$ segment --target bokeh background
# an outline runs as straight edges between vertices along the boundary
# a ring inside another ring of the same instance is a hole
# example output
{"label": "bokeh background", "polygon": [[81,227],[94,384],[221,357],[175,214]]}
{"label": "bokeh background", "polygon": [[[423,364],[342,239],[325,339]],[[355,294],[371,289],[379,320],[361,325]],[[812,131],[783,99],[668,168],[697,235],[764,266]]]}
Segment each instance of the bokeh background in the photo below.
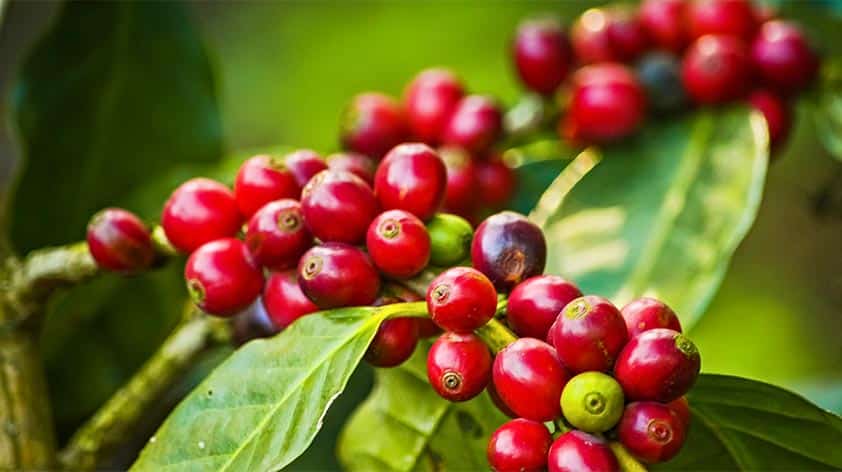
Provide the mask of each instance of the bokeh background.
{"label": "bokeh background", "polygon": [[[343,106],[354,93],[373,89],[399,95],[405,83],[420,69],[438,64],[457,70],[472,91],[497,95],[504,103],[513,104],[521,92],[510,66],[507,43],[518,20],[533,13],[554,13],[569,22],[591,2],[511,2],[471,1],[398,2],[350,1],[196,2],[189,5],[215,66],[226,143],[230,150],[282,144],[330,152],[337,147],[338,117]],[[733,374],[783,385],[810,395],[828,408],[842,408],[842,165],[821,149],[801,106],[796,131],[769,171],[767,188],[756,224],[736,253],[731,268],[707,315],[690,333],[702,352],[704,372]],[[173,319],[149,320],[148,338],[127,342],[125,337],[100,336],[96,339],[57,335],[62,341],[44,342],[56,415],[62,439],[134,371],[174,323]],[[5,94],[0,109],[5,131],[0,139],[0,186],[6,186],[16,155],[8,130],[8,92],[23,54],[49,23],[57,4],[50,2],[13,2],[8,5],[0,32],[0,86]],[[295,464],[295,469],[324,469],[336,467],[332,452],[334,437],[344,418],[371,386],[371,370],[364,365],[327,419],[325,429],[309,452]],[[783,3],[785,9],[794,9],[807,23],[818,14],[818,4]],[[202,373],[199,369],[170,395],[169,406]],[[820,36],[819,43],[826,48],[839,47],[842,42]],[[77,329],[95,329],[103,320],[93,318]],[[225,352],[216,352],[202,364],[206,369]],[[75,347],[77,357],[68,365],[66,352]],[[131,449],[113,463],[132,457]]]}

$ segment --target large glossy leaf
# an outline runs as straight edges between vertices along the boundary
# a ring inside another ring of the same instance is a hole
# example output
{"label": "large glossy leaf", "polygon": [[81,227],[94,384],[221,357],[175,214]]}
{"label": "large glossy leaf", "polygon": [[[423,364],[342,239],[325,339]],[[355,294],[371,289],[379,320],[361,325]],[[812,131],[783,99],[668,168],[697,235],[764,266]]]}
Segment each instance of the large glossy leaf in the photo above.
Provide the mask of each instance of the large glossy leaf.
{"label": "large glossy leaf", "polygon": [[842,419],[817,407],[798,395],[768,384],[735,377],[716,375],[702,375],[688,396],[693,416],[689,436],[681,453],[674,459],[658,468],[667,470],[839,470],[842,466]]}
{"label": "large glossy leaf", "polygon": [[761,198],[768,158],[768,137],[762,117],[742,108],[720,111],[700,111],[681,119],[651,124],[635,137],[601,151],[591,150],[580,155],[574,162],[591,161],[593,152],[598,154],[599,163],[570,190],[571,177],[563,174],[550,186],[532,214],[533,219],[544,227],[549,249],[547,272],[564,275],[576,281],[585,292],[601,294],[620,304],[645,293],[663,299],[678,312],[685,327],[689,328],[703,311],[720,283],[733,252],[753,222]]}

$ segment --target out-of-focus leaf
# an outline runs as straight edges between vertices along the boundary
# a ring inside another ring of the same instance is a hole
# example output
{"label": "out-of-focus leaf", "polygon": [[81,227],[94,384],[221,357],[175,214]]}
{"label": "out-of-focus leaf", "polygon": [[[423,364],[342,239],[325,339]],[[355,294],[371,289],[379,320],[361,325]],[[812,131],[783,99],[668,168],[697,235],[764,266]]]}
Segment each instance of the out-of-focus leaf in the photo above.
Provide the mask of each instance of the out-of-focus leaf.
{"label": "out-of-focus leaf", "polygon": [[818,89],[813,92],[812,116],[818,136],[827,151],[838,160],[842,161],[842,63],[836,62],[823,65],[821,80]]}
{"label": "out-of-focus leaf", "polygon": [[517,189],[510,208],[516,211],[526,214],[532,210],[543,193],[565,167],[569,164],[571,159],[579,152],[556,139],[539,140],[531,144],[511,149],[506,152],[504,156],[507,163],[515,168],[517,179]]}
{"label": "out-of-focus leaf", "polygon": [[809,400],[826,409],[837,414],[842,414],[842,380],[835,376],[830,378],[816,379],[806,380],[798,383],[794,386],[794,390],[803,395]]}

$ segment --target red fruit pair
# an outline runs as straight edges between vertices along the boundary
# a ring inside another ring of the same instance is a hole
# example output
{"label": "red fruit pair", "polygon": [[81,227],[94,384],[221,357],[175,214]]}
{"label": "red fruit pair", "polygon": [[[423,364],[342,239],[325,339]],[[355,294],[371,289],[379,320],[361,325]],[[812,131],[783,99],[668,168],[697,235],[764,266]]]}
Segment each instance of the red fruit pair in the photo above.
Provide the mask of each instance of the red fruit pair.
{"label": "red fruit pair", "polygon": [[592,8],[586,11],[576,20],[571,29],[571,43],[576,57],[580,62],[585,64],[606,62],[627,62],[635,59],[647,49],[649,40],[643,26],[633,11],[625,7],[609,7],[607,8]]}
{"label": "red fruit pair", "polygon": [[413,139],[432,145],[440,144],[445,129],[454,111],[464,95],[464,87],[454,73],[446,69],[438,68],[424,70],[418,74],[407,88],[404,99],[409,125]]}
{"label": "red fruit pair", "polygon": [[234,186],[234,193],[240,212],[246,217],[250,217],[267,203],[281,199],[298,199],[302,188],[314,175],[326,169],[327,165],[315,151],[305,149],[296,151],[281,157],[262,155],[255,156],[245,161],[238,171]]}
{"label": "red fruit pair", "polygon": [[133,273],[141,271],[149,267],[154,262],[155,254],[148,228],[136,215],[123,209],[115,208],[109,208],[99,212],[92,217],[87,227],[87,242],[90,253],[100,268],[121,273]]}

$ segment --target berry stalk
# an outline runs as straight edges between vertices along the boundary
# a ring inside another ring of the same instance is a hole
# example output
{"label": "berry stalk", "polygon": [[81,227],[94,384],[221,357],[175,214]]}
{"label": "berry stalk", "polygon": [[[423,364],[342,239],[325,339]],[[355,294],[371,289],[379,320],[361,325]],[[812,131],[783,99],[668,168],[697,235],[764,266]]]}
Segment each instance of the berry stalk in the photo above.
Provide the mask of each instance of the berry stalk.
{"label": "berry stalk", "polygon": [[511,343],[518,339],[516,335],[505,326],[497,317],[506,312],[507,301],[501,298],[498,302],[495,317],[488,321],[486,324],[475,330],[475,334],[481,338],[491,350],[495,354]]}
{"label": "berry stalk", "polygon": [[620,442],[611,441],[609,446],[616,457],[622,471],[625,472],[647,472],[647,468],[634,458]]}

